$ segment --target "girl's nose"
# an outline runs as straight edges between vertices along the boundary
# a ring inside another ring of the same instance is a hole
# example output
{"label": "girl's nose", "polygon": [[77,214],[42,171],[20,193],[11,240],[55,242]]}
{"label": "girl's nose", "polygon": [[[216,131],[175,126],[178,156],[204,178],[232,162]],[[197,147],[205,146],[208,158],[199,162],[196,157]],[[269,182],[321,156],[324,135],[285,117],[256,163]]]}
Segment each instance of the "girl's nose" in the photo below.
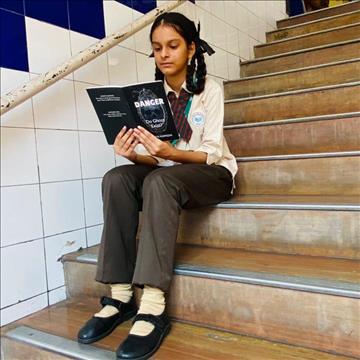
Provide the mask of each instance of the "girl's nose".
{"label": "girl's nose", "polygon": [[164,47],[161,51],[161,57],[163,58],[167,57],[168,53],[167,49],[165,48]]}

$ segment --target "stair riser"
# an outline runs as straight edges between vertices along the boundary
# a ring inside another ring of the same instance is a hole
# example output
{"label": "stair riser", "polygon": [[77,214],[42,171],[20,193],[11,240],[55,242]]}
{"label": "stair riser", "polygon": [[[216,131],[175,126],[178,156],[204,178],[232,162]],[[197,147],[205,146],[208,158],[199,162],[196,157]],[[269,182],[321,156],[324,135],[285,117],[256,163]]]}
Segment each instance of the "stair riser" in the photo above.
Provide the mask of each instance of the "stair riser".
{"label": "stair riser", "polygon": [[252,76],[301,68],[311,66],[352,59],[360,57],[360,49],[359,51],[360,42],[350,44],[338,45],[317,50],[305,51],[295,54],[285,55],[277,58],[252,62],[241,64],[240,69],[241,77]]}
{"label": "stair riser", "polygon": [[178,236],[178,243],[221,248],[234,248],[252,251],[272,252],[282,254],[293,254],[352,259],[360,259],[360,244],[358,240],[360,229],[360,212],[342,211],[298,210],[258,209],[202,209],[182,212]]}
{"label": "stair riser", "polygon": [[302,37],[276,43],[267,44],[263,45],[258,45],[254,47],[254,52],[255,58],[257,58],[299,50],[344,41],[356,39],[360,37],[360,25],[353,25],[345,28],[330,30],[325,32]]}
{"label": "stair riser", "polygon": [[300,24],[307,22],[321,19],[358,10],[360,10],[360,2],[353,2],[343,6],[331,7],[317,12],[313,12],[302,16],[289,18],[288,19],[284,19],[277,21],[277,28],[279,29]]}
{"label": "stair riser", "polygon": [[360,22],[360,11],[355,13],[345,14],[339,17],[327,19],[316,23],[308,23],[297,27],[280,30],[270,32],[266,34],[266,38],[267,42],[270,42],[284,39],[319,31],[330,29],[336,27],[348,25],[355,23]]}
{"label": "stair riser", "polygon": [[246,79],[228,83],[224,85],[225,97],[226,100],[275,93],[279,93],[287,91],[303,89],[313,87],[323,86],[358,81],[360,80],[360,60],[343,64],[336,64],[329,66],[311,69],[301,70],[295,72],[265,77],[246,80]]}
{"label": "stair riser", "polygon": [[236,187],[235,192],[242,195],[249,194],[288,195],[347,195],[360,196],[360,156],[355,157],[314,158],[302,159],[280,160],[241,162],[239,164],[239,169],[236,179]]}
{"label": "stair riser", "polygon": [[294,154],[348,151],[360,151],[360,117],[353,118],[337,119],[299,123],[295,123],[232,129],[225,129],[224,134],[232,154],[236,156],[252,156]]}
{"label": "stair riser", "polygon": [[358,344],[360,324],[360,300],[267,287],[200,278],[181,276],[174,276],[169,301],[169,315],[182,320],[228,329],[235,332],[278,341],[353,356],[360,355]]}
{"label": "stair riser", "polygon": [[237,102],[225,103],[225,125],[275,120],[333,114],[360,111],[360,86],[350,86],[334,88],[291,94],[286,94],[272,97],[249,99]]}

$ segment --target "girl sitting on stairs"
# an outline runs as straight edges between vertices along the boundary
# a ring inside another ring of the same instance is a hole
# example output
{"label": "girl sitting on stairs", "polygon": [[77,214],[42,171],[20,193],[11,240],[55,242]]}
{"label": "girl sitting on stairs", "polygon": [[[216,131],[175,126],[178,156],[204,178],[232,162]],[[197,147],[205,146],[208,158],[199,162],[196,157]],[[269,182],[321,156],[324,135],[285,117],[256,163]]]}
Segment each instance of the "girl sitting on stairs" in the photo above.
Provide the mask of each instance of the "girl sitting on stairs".
{"label": "girl sitting on stairs", "polygon": [[[94,315],[78,332],[78,341],[82,343],[92,343],[111,333],[116,326],[135,315],[129,335],[120,345],[116,353],[119,359],[148,359],[158,348],[170,329],[170,321],[165,312],[165,295],[169,290],[173,269],[174,253],[181,210],[217,204],[230,198],[234,187],[234,177],[237,171],[236,159],[230,152],[223,134],[224,104],[222,89],[218,83],[207,76],[204,53],[213,54],[214,50],[199,37],[200,24],[197,31],[194,23],[182,14],[173,12],[160,15],[151,26],[150,39],[153,51],[150,56],[155,58],[156,71],[155,80],[162,80],[173,112],[180,140],[175,143],[163,142],[143,128],[130,129],[122,128],[115,141],[114,148],[116,153],[132,161],[135,165],[125,165],[114,168],[105,174],[102,185],[104,216],[104,224],[99,254],[96,281],[111,285],[111,297],[101,297],[102,310]],[[132,285],[143,287],[143,292],[138,310],[134,299]],[[140,210],[142,210],[142,225],[138,248],[136,253],[136,237]]]}

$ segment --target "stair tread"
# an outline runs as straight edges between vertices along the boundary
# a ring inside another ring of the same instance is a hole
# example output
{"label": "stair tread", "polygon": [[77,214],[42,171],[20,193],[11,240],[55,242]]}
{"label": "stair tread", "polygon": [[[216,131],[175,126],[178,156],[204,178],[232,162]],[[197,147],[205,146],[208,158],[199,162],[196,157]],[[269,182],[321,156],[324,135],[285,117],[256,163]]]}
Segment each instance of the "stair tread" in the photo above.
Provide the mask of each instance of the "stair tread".
{"label": "stair tread", "polygon": [[[322,360],[349,359],[345,356],[334,355],[319,351],[264,340],[203,327],[177,321],[173,321],[171,331],[154,357],[158,359],[166,359],[183,360],[191,358],[195,360],[226,359],[238,359],[241,353],[241,359],[248,360],[276,360],[281,358],[303,360],[317,359]],[[77,330],[99,309],[98,299],[90,298],[73,298],[49,307],[12,324],[10,328],[23,325],[55,335],[76,341]],[[105,350],[115,351],[117,347],[127,335],[132,322],[127,321],[116,329],[112,334],[92,345]],[[3,336],[9,331],[9,327],[3,327],[2,332]]]}

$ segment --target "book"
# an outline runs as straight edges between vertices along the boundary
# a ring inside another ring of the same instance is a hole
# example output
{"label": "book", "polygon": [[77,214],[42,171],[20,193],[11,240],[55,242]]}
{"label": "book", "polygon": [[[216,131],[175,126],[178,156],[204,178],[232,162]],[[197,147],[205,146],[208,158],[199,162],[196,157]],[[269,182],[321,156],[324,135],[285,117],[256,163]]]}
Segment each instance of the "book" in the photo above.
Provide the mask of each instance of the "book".
{"label": "book", "polygon": [[162,141],[171,141],[179,139],[179,135],[175,125],[171,109],[165,91],[162,81],[159,80],[123,86],[106,86],[92,87],[86,89],[99,119],[108,144],[113,144],[118,133],[125,126],[128,128],[135,128],[140,125],[146,129]]}

